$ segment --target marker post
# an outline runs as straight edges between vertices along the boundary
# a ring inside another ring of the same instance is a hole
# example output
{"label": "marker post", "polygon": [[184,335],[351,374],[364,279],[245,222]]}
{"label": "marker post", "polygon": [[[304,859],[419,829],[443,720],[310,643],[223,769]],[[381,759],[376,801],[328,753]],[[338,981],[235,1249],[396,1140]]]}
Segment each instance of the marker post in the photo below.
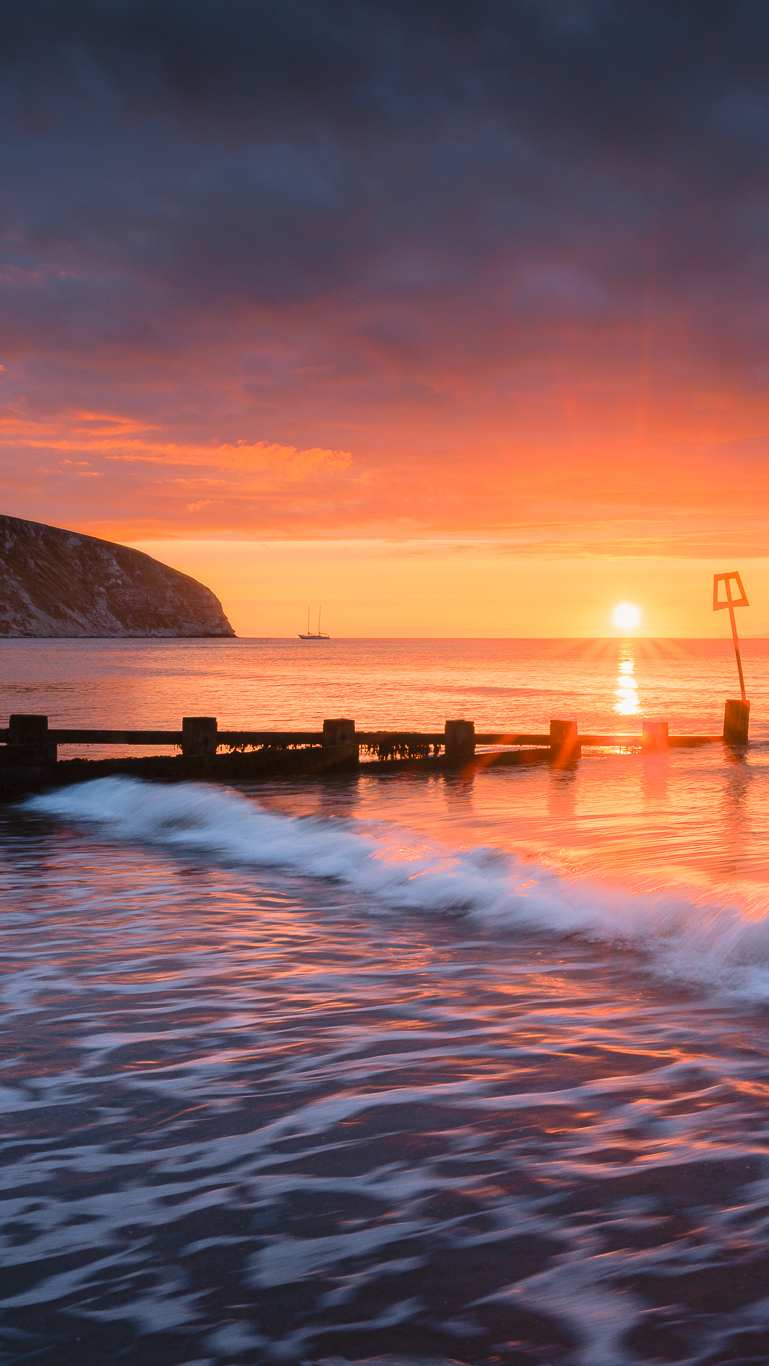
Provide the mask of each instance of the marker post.
{"label": "marker post", "polygon": [[[750,703],[747,699],[734,608],[750,605],[738,571],[732,571],[728,573],[714,575],[713,596],[713,611],[728,609],[733,640],[741,693],[741,700],[731,699],[726,702],[724,726],[724,739],[727,743],[738,744],[747,744]],[[733,581],[740,597],[732,597],[732,585]],[[724,598],[720,594],[720,584],[724,585]]]}

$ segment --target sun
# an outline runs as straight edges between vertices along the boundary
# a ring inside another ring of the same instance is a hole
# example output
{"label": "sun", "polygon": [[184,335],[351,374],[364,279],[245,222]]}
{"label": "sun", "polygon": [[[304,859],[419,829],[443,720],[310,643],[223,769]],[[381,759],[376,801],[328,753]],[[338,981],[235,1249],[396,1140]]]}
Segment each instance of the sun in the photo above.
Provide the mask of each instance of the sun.
{"label": "sun", "polygon": [[640,619],[641,613],[637,607],[628,603],[622,603],[615,608],[613,616],[615,624],[622,629],[632,629],[636,627]]}

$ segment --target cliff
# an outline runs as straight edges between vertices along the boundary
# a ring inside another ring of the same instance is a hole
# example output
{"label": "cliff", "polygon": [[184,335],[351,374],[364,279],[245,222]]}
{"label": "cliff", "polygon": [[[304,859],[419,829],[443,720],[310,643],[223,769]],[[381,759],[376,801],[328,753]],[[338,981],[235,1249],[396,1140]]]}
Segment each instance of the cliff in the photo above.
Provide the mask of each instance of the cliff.
{"label": "cliff", "polygon": [[34,522],[0,515],[0,637],[231,637],[235,634],[214,594],[196,580],[157,561],[143,553],[118,544]]}

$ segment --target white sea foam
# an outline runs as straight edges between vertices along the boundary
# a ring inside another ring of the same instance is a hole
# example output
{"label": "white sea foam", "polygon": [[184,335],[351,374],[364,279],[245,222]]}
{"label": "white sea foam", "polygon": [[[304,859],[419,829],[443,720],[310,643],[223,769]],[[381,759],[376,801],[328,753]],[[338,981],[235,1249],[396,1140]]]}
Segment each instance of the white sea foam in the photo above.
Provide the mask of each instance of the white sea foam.
{"label": "white sea foam", "polygon": [[558,935],[575,934],[627,943],[650,955],[657,971],[671,978],[710,984],[754,1000],[769,1000],[769,901],[761,895],[725,897],[673,887],[652,892],[576,878],[487,849],[461,850],[426,844],[421,836],[403,829],[377,830],[348,821],[294,817],[267,810],[243,795],[199,784],[158,785],[124,777],[108,777],[29,799],[25,808],[73,821],[99,824],[120,839],[156,844],[241,866],[281,869],[312,878],[331,878],[370,899],[371,907],[466,915],[501,930],[534,929]]}

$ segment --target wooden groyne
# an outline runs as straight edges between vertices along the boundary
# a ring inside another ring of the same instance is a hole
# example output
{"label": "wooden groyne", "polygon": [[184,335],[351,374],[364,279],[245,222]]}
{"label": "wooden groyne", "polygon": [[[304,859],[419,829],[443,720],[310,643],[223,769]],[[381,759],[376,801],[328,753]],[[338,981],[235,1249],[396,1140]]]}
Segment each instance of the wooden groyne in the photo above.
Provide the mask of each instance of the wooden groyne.
{"label": "wooden groyne", "polygon": [[[546,733],[509,730],[477,731],[473,722],[463,719],[446,721],[443,731],[357,730],[354,719],[328,718],[318,731],[220,730],[214,717],[184,717],[180,730],[49,728],[47,715],[12,714],[7,728],[0,728],[0,799],[8,800],[25,793],[119,772],[161,781],[198,780],[233,782],[288,776],[321,775],[358,769],[362,753],[373,761],[367,768],[386,773],[407,768],[423,771],[545,762],[561,767],[577,763],[584,747],[652,752],[719,743],[742,746],[748,743],[749,702],[730,700],[726,702],[723,732],[716,735],[670,735],[667,721],[644,721],[640,733],[581,733],[575,720],[552,719]],[[180,754],[92,759],[60,757],[59,749],[75,745],[123,745],[151,748],[175,746]]]}

